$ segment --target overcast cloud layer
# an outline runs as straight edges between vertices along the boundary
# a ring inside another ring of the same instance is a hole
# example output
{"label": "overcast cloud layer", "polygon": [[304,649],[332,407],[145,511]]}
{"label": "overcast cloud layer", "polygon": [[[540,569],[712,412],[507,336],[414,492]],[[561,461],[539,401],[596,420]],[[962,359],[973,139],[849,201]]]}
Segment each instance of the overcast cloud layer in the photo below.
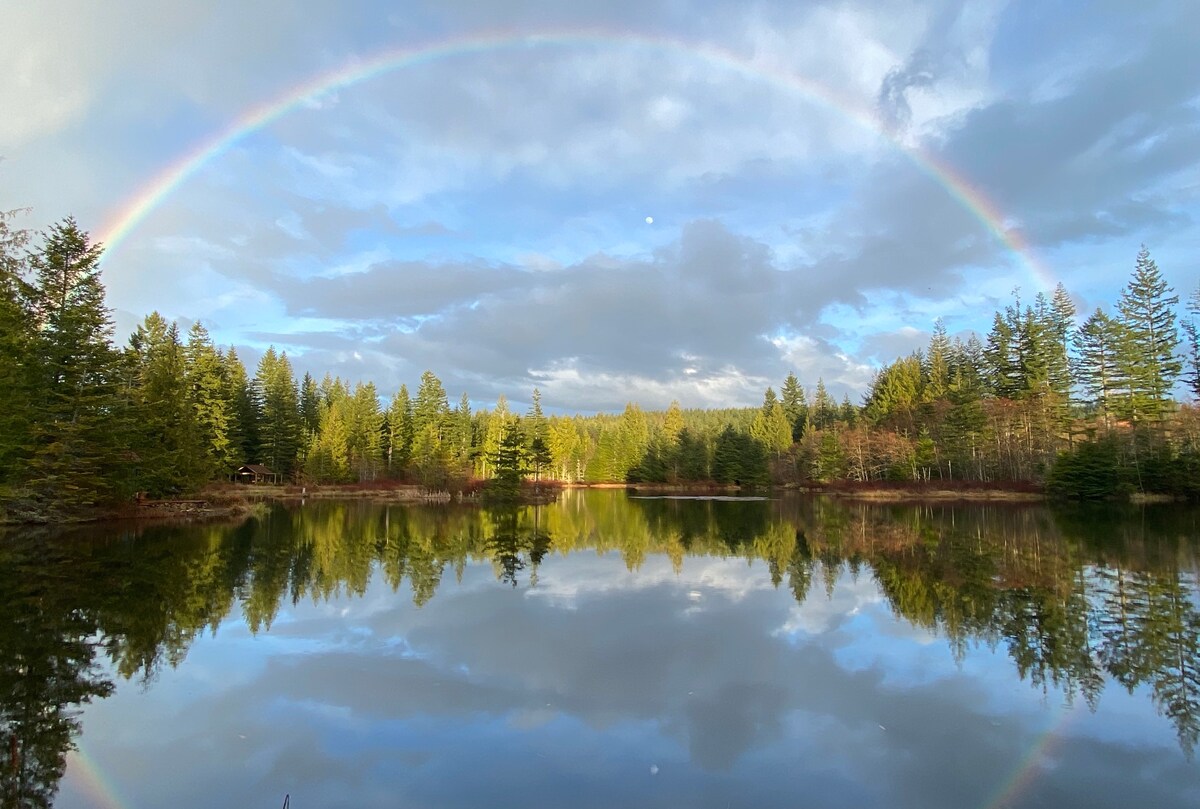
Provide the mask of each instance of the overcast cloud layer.
{"label": "overcast cloud layer", "polygon": [[[0,209],[32,206],[23,223],[36,229],[70,213],[97,236],[159,173],[253,108],[329,71],[383,52],[488,36],[550,35],[539,43],[447,52],[319,96],[238,141],[171,192],[105,259],[104,272],[121,339],[151,309],[186,323],[198,319],[252,361],[271,343],[286,349],[299,369],[376,381],[384,395],[428,368],[483,407],[502,393],[522,404],[534,385],[557,411],[616,409],[632,398],[646,406],[751,404],[792,370],[811,388],[820,377],[837,394],[861,395],[877,365],[921,345],[939,315],[953,334],[981,329],[1016,286],[1027,299],[1047,282],[1029,267],[1031,258],[1068,286],[1083,311],[1115,301],[1144,242],[1181,296],[1196,288],[1200,272],[1200,6],[1190,2],[1097,3],[915,2],[495,2],[209,3],[200,8],[131,0],[102,4],[68,1],[16,4],[0,28]],[[1018,256],[928,169],[944,165],[1001,213],[998,228],[1019,230],[1032,255]]]}

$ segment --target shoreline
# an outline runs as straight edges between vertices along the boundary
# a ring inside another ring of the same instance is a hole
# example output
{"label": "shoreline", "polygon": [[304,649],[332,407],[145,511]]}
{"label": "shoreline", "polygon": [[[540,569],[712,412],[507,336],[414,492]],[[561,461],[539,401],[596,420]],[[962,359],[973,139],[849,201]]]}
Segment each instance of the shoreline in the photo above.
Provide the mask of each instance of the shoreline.
{"label": "shoreline", "polygon": [[[0,528],[76,526],[107,522],[157,523],[162,522],[195,522],[248,517],[272,501],[292,503],[314,500],[357,500],[410,505],[437,504],[490,505],[483,487],[469,486],[457,491],[431,490],[418,484],[392,483],[388,485],[360,484],[336,484],[319,486],[228,484],[209,488],[189,497],[140,501],[115,510],[80,514],[66,519],[0,520]],[[510,505],[544,505],[554,502],[563,490],[623,490],[633,495],[690,495],[757,496],[787,493],[884,504],[964,502],[1026,504],[1055,503],[1040,485],[1016,482],[987,485],[945,482],[879,482],[866,484],[844,481],[831,483],[753,488],[708,482],[665,484],[629,483],[563,483],[543,481],[535,491],[532,486]],[[1164,495],[1136,493],[1110,501],[1138,505],[1159,505],[1186,501]]]}

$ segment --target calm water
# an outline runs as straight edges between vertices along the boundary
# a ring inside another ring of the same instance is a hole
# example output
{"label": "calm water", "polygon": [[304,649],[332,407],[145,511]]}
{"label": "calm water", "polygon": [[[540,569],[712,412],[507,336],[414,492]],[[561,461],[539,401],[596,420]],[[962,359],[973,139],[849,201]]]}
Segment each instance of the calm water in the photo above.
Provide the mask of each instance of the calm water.
{"label": "calm water", "polygon": [[1029,507],[876,507],[807,499],[737,502],[629,498],[617,492],[574,492],[554,506],[508,512],[327,502],[271,511],[238,526],[99,530],[67,537],[15,533],[0,540],[0,782],[4,807],[279,807],[290,792],[292,807],[954,807],[1200,807],[1200,767],[1191,755],[1200,734],[1200,614],[1198,514],[1178,509],[1055,512]]}

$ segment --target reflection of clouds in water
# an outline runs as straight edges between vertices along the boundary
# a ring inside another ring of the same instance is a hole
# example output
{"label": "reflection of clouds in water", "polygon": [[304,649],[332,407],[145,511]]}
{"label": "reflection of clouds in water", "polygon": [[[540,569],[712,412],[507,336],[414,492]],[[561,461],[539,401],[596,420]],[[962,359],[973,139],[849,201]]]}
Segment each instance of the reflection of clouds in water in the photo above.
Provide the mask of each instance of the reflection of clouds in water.
{"label": "reflection of clouds in water", "polygon": [[838,628],[851,616],[856,615],[865,607],[887,602],[870,577],[860,576],[856,582],[849,574],[843,573],[830,596],[814,587],[802,605],[793,603],[789,606],[786,620],[773,633],[779,636],[795,637],[800,635],[813,636],[824,634]]}
{"label": "reflection of clouds in water", "polygon": [[619,555],[614,552],[601,557],[603,563],[598,563],[582,554],[546,560],[539,570],[538,585],[525,591],[527,597],[544,600],[560,608],[577,609],[581,600],[619,591],[632,591],[668,587],[685,601],[700,601],[692,593],[711,593],[735,602],[745,599],[750,593],[775,589],[765,565],[758,561],[748,564],[745,559],[717,559],[706,557],[687,557],[677,573],[668,557],[650,556],[634,571],[628,571]]}
{"label": "reflection of clouds in water", "polygon": [[[127,689],[87,710],[88,738],[107,741],[107,765],[123,784],[137,784],[142,806],[271,805],[278,791],[312,806],[495,805],[520,794],[525,805],[638,806],[917,806],[946,809],[979,804],[1011,771],[1046,723],[1034,704],[1004,708],[1015,684],[1005,655],[980,652],[969,661],[980,675],[943,667],[936,681],[891,674],[919,669],[929,638],[892,618],[870,576],[840,577],[829,600],[818,587],[798,607],[786,587],[772,588],[764,565],[737,559],[687,559],[680,575],[658,555],[630,574],[618,554],[547,559],[538,588],[515,590],[497,583],[489,564],[468,565],[461,586],[447,575],[434,599],[419,610],[377,576],[363,598],[293,605],[279,633],[225,633],[196,642],[185,669],[167,671],[145,695]],[[1085,790],[1103,804],[1176,806],[1193,777],[1166,743],[1130,753],[1123,740],[1071,739],[1032,796],[1063,806],[1082,778],[1103,785]],[[1160,778],[1150,786],[1124,778],[1129,766],[1150,767]],[[173,761],[194,766],[193,785],[180,785]]]}

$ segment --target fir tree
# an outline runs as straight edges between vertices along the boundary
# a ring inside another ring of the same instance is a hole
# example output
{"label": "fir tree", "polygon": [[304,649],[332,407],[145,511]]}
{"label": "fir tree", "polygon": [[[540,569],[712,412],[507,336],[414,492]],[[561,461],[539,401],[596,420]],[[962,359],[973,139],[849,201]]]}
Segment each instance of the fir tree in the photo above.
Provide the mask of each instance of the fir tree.
{"label": "fir tree", "polygon": [[1128,414],[1135,422],[1143,418],[1159,422],[1170,409],[1170,392],[1182,366],[1176,354],[1179,342],[1174,307],[1179,300],[1163,278],[1144,245],[1138,254],[1133,277],[1121,295],[1117,305],[1125,337],[1120,356],[1121,373],[1128,381],[1129,391]]}
{"label": "fir tree", "polygon": [[153,311],[138,327],[129,340],[128,361],[134,369],[133,401],[137,420],[137,439],[132,447],[138,458],[136,465],[138,488],[156,496],[190,490],[206,480],[212,470],[207,464],[192,393],[187,376],[187,365],[177,326]]}
{"label": "fir tree", "polygon": [[25,483],[50,512],[66,512],[112,499],[129,488],[124,476],[132,459],[125,452],[121,418],[125,407],[117,397],[118,356],[111,343],[111,321],[99,275],[100,246],[91,244],[88,236],[69,218],[45,231],[41,248],[29,258],[33,277],[27,291],[26,306],[34,332],[31,346],[33,389],[38,404],[30,426]]}
{"label": "fir tree", "polygon": [[792,441],[798,441],[806,429],[808,418],[808,404],[804,390],[793,373],[789,373],[781,389],[781,402],[792,429]]}
{"label": "fir tree", "polygon": [[231,428],[231,453],[237,465],[260,460],[261,433],[260,429],[261,415],[261,406],[256,388],[252,383],[235,349],[231,346],[224,354],[224,377],[226,385],[225,397],[231,402],[233,417]]}
{"label": "fir tree", "polygon": [[31,416],[33,375],[34,371],[32,315],[27,309],[24,291],[25,260],[23,252],[28,241],[28,232],[9,226],[14,212],[0,212],[0,390],[4,390],[5,402],[0,411],[0,486],[15,480],[19,461],[25,457]]}
{"label": "fir tree", "polygon": [[286,476],[291,474],[296,467],[299,455],[301,432],[298,390],[291,365],[285,352],[277,354],[272,345],[260,361],[256,374],[254,384],[261,402],[260,445],[261,462],[276,472]]}
{"label": "fir tree", "polygon": [[186,363],[186,384],[204,456],[204,477],[209,478],[225,478],[243,461],[235,442],[235,404],[229,393],[225,362],[218,350],[214,347],[207,330],[197,321],[191,328],[184,352]]}
{"label": "fir tree", "polygon": [[1112,404],[1117,392],[1124,384],[1119,374],[1120,354],[1122,347],[1122,326],[1098,308],[1084,322],[1074,336],[1077,358],[1074,364],[1076,378],[1087,402],[1096,407],[1100,414],[1106,431],[1111,425]]}
{"label": "fir tree", "polygon": [[412,405],[406,385],[402,384],[393,398],[388,410],[387,419],[388,434],[387,454],[389,475],[395,477],[402,474],[410,459],[413,441],[413,424]]}

